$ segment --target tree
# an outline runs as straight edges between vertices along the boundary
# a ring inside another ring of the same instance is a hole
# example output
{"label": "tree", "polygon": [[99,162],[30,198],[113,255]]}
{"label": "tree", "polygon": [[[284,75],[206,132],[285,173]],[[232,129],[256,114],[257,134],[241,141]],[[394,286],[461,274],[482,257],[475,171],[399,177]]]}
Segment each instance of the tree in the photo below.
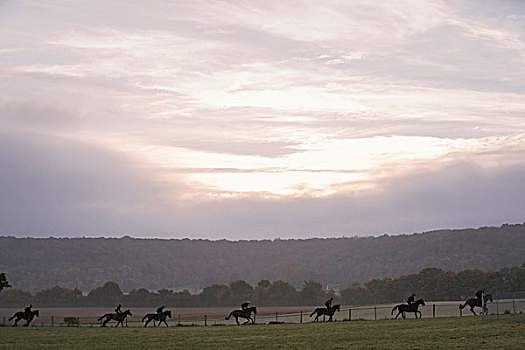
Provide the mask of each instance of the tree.
{"label": "tree", "polygon": [[110,305],[118,302],[121,297],[122,299],[122,292],[118,284],[114,282],[105,282],[104,286],[96,288],[89,292],[88,296],[88,300],[93,301],[95,305],[104,306]]}
{"label": "tree", "polygon": [[316,305],[321,304],[324,300],[325,294],[320,283],[310,280],[308,281],[304,281],[303,288],[299,293],[301,297],[303,305]]}
{"label": "tree", "polygon": [[6,276],[5,273],[0,273],[0,291],[1,291],[5,288],[10,288],[11,286],[8,281]]}
{"label": "tree", "polygon": [[286,282],[280,280],[272,283],[271,287],[269,289],[268,298],[267,303],[271,305],[298,305],[298,293],[295,288]]}
{"label": "tree", "polygon": [[258,282],[257,286],[264,288],[268,288],[272,285],[271,284],[269,280],[262,280]]}
{"label": "tree", "polygon": [[203,306],[224,306],[231,305],[231,290],[228,286],[220,284],[215,284],[209,287],[205,287],[199,297]]}
{"label": "tree", "polygon": [[233,302],[244,302],[248,300],[252,297],[254,290],[252,286],[246,282],[242,280],[238,280],[234,282],[230,282],[230,288],[234,298]]}

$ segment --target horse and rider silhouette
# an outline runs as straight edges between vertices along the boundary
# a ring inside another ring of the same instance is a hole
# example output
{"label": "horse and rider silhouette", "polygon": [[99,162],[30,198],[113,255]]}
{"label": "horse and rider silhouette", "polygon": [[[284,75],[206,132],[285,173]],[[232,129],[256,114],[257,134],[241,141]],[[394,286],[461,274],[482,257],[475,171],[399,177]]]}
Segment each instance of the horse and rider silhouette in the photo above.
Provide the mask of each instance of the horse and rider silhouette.
{"label": "horse and rider silhouette", "polygon": [[142,318],[142,322],[146,321],[144,325],[144,327],[148,327],[146,326],[153,320],[158,322],[157,327],[160,327],[161,323],[164,323],[168,328],[168,325],[166,321],[166,318],[171,318],[172,315],[170,310],[165,310],[160,313],[151,313],[147,314]]}
{"label": "horse and rider silhouette", "polygon": [[327,322],[331,322],[334,315],[336,311],[340,312],[340,306],[341,305],[337,304],[333,306],[323,307],[316,308],[310,315],[311,318],[315,313],[317,315],[313,321],[313,322],[317,322],[320,316],[324,315],[329,316]]}
{"label": "horse and rider silhouette", "polygon": [[30,326],[29,325],[35,317],[39,317],[39,310],[31,310],[31,307],[27,307],[25,311],[20,311],[15,313],[9,320],[10,321],[14,319],[15,319],[14,325],[12,326],[18,326],[18,322],[23,319],[27,322],[22,326],[26,327]]}
{"label": "horse and rider silhouette", "polygon": [[230,313],[229,316],[225,317],[225,320],[229,320],[232,317],[234,317],[237,324],[240,325],[239,320],[239,318],[243,318],[247,320],[242,324],[246,324],[250,322],[255,325],[255,319],[251,317],[252,312],[255,316],[257,314],[257,310],[256,307],[248,307],[240,310],[235,310]]}
{"label": "horse and rider silhouette", "polygon": [[115,327],[118,327],[119,323],[122,327],[124,327],[123,323],[126,319],[127,316],[132,316],[132,314],[130,310],[125,310],[125,311],[117,313],[107,313],[102,316],[98,318],[98,321],[102,321],[104,319],[103,324],[102,322],[102,327],[105,327],[108,322],[112,320],[118,321]]}
{"label": "horse and rider silhouette", "polygon": [[421,319],[422,315],[421,313],[418,309],[420,305],[423,306],[426,304],[422,298],[420,299],[408,304],[401,304],[397,305],[392,309],[391,314],[392,316],[394,312],[397,308],[398,313],[395,317],[396,320],[401,313],[403,319],[407,318],[406,317],[406,312],[414,312],[415,316],[415,318],[418,318],[417,315],[419,313]]}
{"label": "horse and rider silhouette", "polygon": [[459,308],[462,309],[466,307],[467,305],[470,307],[470,311],[475,315],[477,316],[476,311],[475,313],[474,307],[478,307],[482,308],[481,314],[485,314],[485,316],[488,312],[487,303],[490,302],[488,301],[493,302],[493,298],[491,293],[486,294],[482,293],[482,298],[472,298],[467,300],[464,304],[460,304]]}

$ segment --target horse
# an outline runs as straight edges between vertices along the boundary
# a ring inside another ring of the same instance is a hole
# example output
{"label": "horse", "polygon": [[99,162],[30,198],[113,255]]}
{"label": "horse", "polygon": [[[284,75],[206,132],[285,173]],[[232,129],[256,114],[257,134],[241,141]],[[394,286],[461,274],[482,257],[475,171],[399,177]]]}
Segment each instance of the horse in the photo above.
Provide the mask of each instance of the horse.
{"label": "horse", "polygon": [[14,325],[16,327],[18,322],[22,319],[26,320],[28,322],[23,326],[28,327],[31,322],[34,318],[35,317],[39,317],[39,310],[33,310],[29,316],[28,318],[27,315],[25,311],[20,311],[15,313],[9,320],[10,321],[16,317]]}
{"label": "horse", "polygon": [[479,307],[483,308],[481,313],[486,315],[488,312],[487,303],[488,301],[493,302],[492,294],[488,293],[483,295],[483,305],[481,305],[480,300],[477,298],[472,298],[467,300],[464,304],[460,304],[459,308],[462,309],[466,306],[468,305],[470,308],[471,312],[475,315],[477,315],[474,310],[474,307]]}
{"label": "horse", "polygon": [[159,322],[157,326],[157,327],[161,327],[160,326],[163,321],[166,325],[168,327],[166,320],[167,317],[171,318],[171,312],[170,310],[166,310],[161,313],[162,314],[154,313],[146,314],[142,319],[142,323],[147,317],[144,327],[147,327],[148,323],[149,323],[153,320]]}
{"label": "horse", "polygon": [[322,308],[316,308],[310,315],[311,318],[314,314],[317,314],[313,322],[317,322],[319,317],[322,315],[326,315],[329,316],[328,322],[332,321],[332,318],[335,313],[335,311],[340,311],[340,305],[339,304],[325,308],[321,307]]}
{"label": "horse", "polygon": [[120,313],[108,313],[98,318],[98,321],[100,321],[105,318],[105,319],[102,324],[102,327],[105,327],[107,323],[111,320],[116,320],[117,322],[116,326],[117,328],[120,323],[123,328],[123,322],[126,318],[128,316],[132,317],[132,314],[130,310],[125,310],[124,312]]}
{"label": "horse", "polygon": [[425,303],[423,299],[419,299],[414,302],[415,303],[409,304],[400,304],[396,306],[392,309],[391,314],[392,315],[397,308],[398,312],[398,313],[395,318],[396,320],[401,313],[402,316],[404,320],[406,317],[405,312],[414,312],[415,316],[416,319],[417,317],[418,312],[420,316],[421,319],[422,315],[418,308],[421,305],[425,306]]}
{"label": "horse", "polygon": [[236,318],[234,319],[239,326],[240,324],[238,320],[239,317],[245,318],[247,321],[242,324],[246,324],[250,322],[255,325],[255,320],[251,318],[251,313],[253,312],[256,316],[257,312],[256,307],[249,307],[249,308],[241,310],[235,310],[230,313],[228,317],[225,317],[225,320],[229,320],[232,316]]}

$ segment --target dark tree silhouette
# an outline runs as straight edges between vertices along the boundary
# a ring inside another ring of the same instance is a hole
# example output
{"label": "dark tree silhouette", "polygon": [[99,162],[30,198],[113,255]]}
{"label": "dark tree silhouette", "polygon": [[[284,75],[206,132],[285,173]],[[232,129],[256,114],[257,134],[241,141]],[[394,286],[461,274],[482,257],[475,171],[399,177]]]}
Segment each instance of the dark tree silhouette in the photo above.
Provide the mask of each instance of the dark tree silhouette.
{"label": "dark tree silhouette", "polygon": [[10,288],[11,286],[8,281],[6,276],[5,273],[0,273],[0,291],[1,291],[5,288]]}

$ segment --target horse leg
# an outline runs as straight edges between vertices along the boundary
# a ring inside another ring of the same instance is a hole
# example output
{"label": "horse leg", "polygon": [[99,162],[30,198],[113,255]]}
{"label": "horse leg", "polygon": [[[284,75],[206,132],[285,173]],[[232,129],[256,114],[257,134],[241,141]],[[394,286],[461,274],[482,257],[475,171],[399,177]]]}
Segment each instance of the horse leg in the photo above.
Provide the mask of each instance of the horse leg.
{"label": "horse leg", "polygon": [[150,321],[150,319],[147,319],[144,326],[146,328]]}
{"label": "horse leg", "polygon": [[473,305],[470,309],[473,314],[477,316],[476,312],[475,314],[474,306]]}
{"label": "horse leg", "polygon": [[237,325],[240,325],[239,321],[237,316],[235,316],[235,318]]}
{"label": "horse leg", "polygon": [[108,321],[107,317],[103,322],[102,325],[102,327],[105,327]]}
{"label": "horse leg", "polygon": [[403,319],[406,319],[406,315],[404,311],[403,310],[402,315]]}

